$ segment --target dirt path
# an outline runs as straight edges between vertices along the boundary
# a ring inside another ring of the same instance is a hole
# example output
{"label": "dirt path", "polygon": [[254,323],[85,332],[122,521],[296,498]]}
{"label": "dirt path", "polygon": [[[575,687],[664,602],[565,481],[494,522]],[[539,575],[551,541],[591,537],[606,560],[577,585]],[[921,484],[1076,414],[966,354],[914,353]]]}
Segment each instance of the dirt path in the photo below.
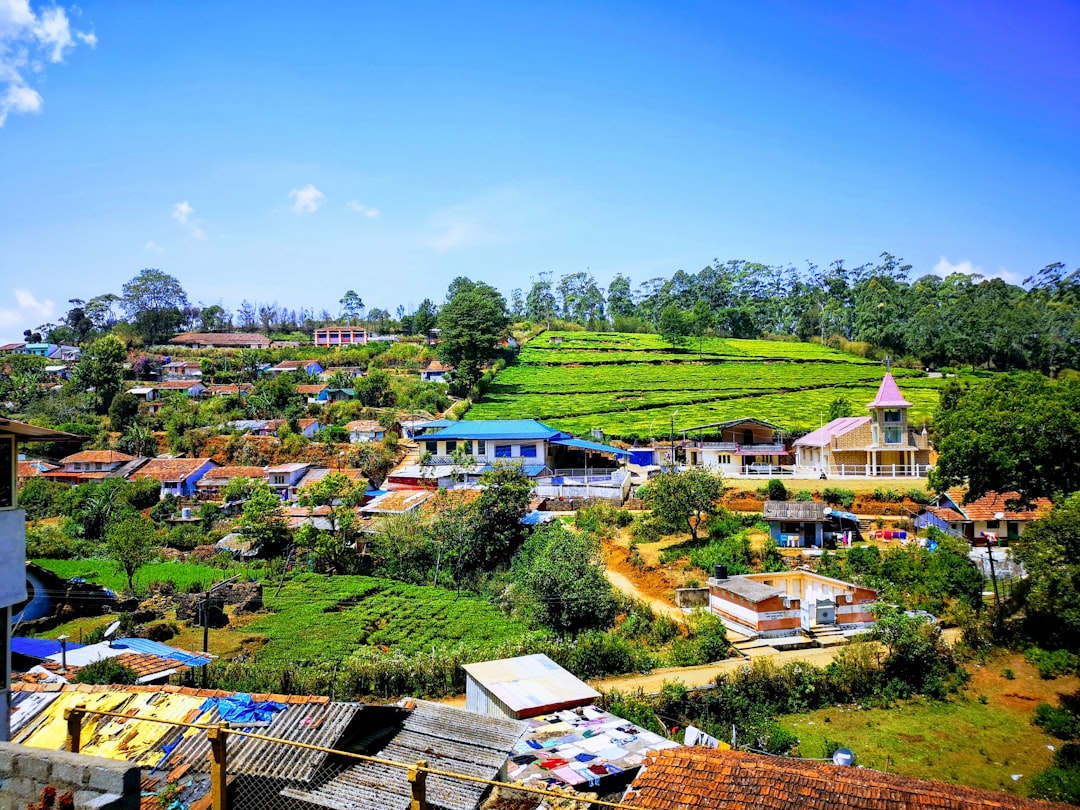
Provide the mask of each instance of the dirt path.
{"label": "dirt path", "polygon": [[614,587],[626,595],[648,603],[655,613],[666,615],[680,621],[685,621],[686,617],[682,610],[664,600],[654,597],[643,591],[626,576],[619,572],[610,568],[605,568],[605,575]]}

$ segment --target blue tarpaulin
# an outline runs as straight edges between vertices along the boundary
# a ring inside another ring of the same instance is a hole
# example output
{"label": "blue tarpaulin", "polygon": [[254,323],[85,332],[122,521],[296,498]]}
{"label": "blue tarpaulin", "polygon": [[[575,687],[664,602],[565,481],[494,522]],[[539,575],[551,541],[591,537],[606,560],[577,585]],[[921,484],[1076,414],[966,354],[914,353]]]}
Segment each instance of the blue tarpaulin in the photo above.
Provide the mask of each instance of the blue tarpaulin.
{"label": "blue tarpaulin", "polygon": [[[19,637],[11,637],[11,653],[43,660],[62,651],[60,641],[53,640]],[[66,647],[69,651],[81,648],[83,645],[69,642]]]}
{"label": "blue tarpaulin", "polygon": [[209,664],[212,659],[208,656],[202,657],[152,640],[140,638],[125,638],[115,640],[112,645],[114,648],[129,649],[135,652],[150,654],[165,659],[177,660],[188,666],[198,666]]}
{"label": "blue tarpaulin", "polygon": [[200,712],[204,712],[216,707],[221,720],[233,725],[264,724],[268,723],[273,719],[274,713],[284,711],[286,706],[280,703],[269,701],[256,702],[250,694],[238,693],[227,697],[213,697],[206,700],[200,708]]}

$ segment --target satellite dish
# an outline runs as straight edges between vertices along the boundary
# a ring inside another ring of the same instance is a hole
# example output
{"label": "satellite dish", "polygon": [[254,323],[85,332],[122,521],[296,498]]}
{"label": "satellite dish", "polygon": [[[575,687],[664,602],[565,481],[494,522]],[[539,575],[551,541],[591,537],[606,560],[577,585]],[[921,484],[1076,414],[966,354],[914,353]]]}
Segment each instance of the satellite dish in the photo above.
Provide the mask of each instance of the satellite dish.
{"label": "satellite dish", "polygon": [[832,514],[833,514],[833,510],[829,507],[827,507],[823,509],[823,515],[828,516]]}
{"label": "satellite dish", "polygon": [[834,765],[848,767],[853,765],[855,758],[854,754],[849,748],[839,748],[833,753],[832,761]]}
{"label": "satellite dish", "polygon": [[116,633],[120,626],[120,621],[113,621],[109,626],[104,632],[103,636],[107,640],[109,640],[111,647],[111,642],[112,636]]}

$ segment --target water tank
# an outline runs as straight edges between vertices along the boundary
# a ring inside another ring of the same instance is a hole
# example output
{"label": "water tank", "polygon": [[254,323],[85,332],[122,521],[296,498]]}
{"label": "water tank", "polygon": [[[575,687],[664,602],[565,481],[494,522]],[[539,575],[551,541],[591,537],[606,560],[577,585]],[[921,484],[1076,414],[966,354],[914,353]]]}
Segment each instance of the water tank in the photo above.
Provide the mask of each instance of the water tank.
{"label": "water tank", "polygon": [[191,517],[191,507],[183,507],[181,510],[181,516],[183,520],[189,520]]}
{"label": "water tank", "polygon": [[716,564],[714,567],[714,578],[720,580],[724,580],[728,578],[728,570],[726,565],[720,564]]}
{"label": "water tank", "polygon": [[841,747],[834,752],[832,760],[834,765],[849,767],[853,765],[855,758],[854,753],[848,748]]}

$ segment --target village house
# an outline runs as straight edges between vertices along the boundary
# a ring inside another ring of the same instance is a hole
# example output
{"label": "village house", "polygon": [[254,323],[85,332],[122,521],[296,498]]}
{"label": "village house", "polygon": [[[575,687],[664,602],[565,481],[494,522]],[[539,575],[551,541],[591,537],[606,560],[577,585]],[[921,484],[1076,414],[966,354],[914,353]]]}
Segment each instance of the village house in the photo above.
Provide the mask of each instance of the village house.
{"label": "village house", "polygon": [[45,365],[44,372],[47,378],[61,381],[70,379],[72,375],[72,371],[68,364]]}
{"label": "village house", "polygon": [[824,503],[812,501],[786,501],[766,500],[762,516],[769,526],[770,536],[779,546],[793,548],[811,547],[820,548],[835,548],[839,545],[849,545],[860,538],[858,519],[856,515],[843,511]]}
{"label": "village house", "polygon": [[1028,799],[998,790],[989,790],[920,779],[863,768],[806,759],[766,755],[748,752],[692,746],[666,749],[650,754],[622,800],[625,804],[643,810],[733,810],[751,807],[761,810],[798,810],[827,807],[831,810],[1020,810],[1066,810],[1066,805]]}
{"label": "village house", "polygon": [[446,365],[437,360],[432,360],[420,373],[422,382],[448,383],[450,375],[454,372],[454,368]]}
{"label": "village house", "polygon": [[316,360],[283,360],[277,364],[266,369],[264,373],[269,376],[273,377],[277,377],[283,374],[295,374],[299,373],[317,376],[324,370],[323,366]]}
{"label": "village house", "polygon": [[345,424],[344,429],[349,433],[349,441],[354,444],[381,441],[385,438],[386,430],[377,420],[355,420]]}
{"label": "village house", "polygon": [[179,335],[169,340],[169,344],[183,346],[194,349],[207,348],[236,349],[244,348],[251,349],[266,349],[270,347],[270,340],[263,335],[256,333],[219,333],[187,332]]}
{"label": "village house", "polygon": [[909,425],[907,413],[912,404],[904,399],[891,372],[887,371],[873,400],[867,406],[870,416],[841,417],[794,441],[796,471],[799,475],[817,478],[855,476],[885,476],[889,477],[926,476],[930,463],[930,446],[926,430],[917,431]]}
{"label": "village house", "polygon": [[73,346],[49,343],[27,343],[21,344],[21,348],[13,349],[10,353],[33,355],[67,363],[76,362],[81,358],[81,348]]}
{"label": "village house", "polygon": [[[743,418],[679,429],[683,440],[680,444],[687,465],[713,468],[727,476],[776,475],[783,471],[782,464],[789,464],[788,451],[780,427],[763,420],[751,418]],[[663,463],[670,463],[670,458]]]}
{"label": "village house", "polygon": [[356,366],[328,366],[318,375],[322,381],[327,382],[336,375],[341,374],[350,376],[355,379],[363,377],[365,372],[363,368]]}
{"label": "village house", "polygon": [[116,477],[127,477],[148,461],[148,459],[110,450],[87,450],[66,457],[60,460],[60,467],[43,473],[44,477],[74,485]]}
{"label": "village house", "polygon": [[[265,421],[260,423],[256,420],[247,420],[255,423],[249,430],[251,435],[267,437],[277,437],[281,429],[289,424],[288,420],[279,418]],[[311,439],[316,435],[321,428],[319,421],[313,418],[301,418],[296,421],[298,433],[306,438]]]}
{"label": "village house", "polygon": [[300,462],[296,463],[289,463],[268,467],[265,472],[270,488],[284,500],[295,500],[299,482],[304,476],[311,465],[307,463]]}
{"label": "village house", "polygon": [[153,458],[129,476],[131,480],[150,479],[158,481],[161,485],[160,497],[164,498],[169,494],[180,498],[195,497],[199,480],[217,466],[210,458]]}
{"label": "village house", "polygon": [[295,387],[296,393],[305,397],[309,404],[326,401],[326,394],[327,386],[324,384],[300,384]]}
{"label": "village house", "polygon": [[223,491],[234,478],[248,478],[266,480],[268,475],[263,467],[253,466],[222,466],[212,468],[196,482],[196,493],[202,499],[219,499]]}
{"label": "village house", "polygon": [[315,346],[332,348],[355,345],[365,345],[368,341],[367,330],[361,327],[345,326],[330,326],[318,328],[314,331],[313,341]]}
{"label": "village house", "polygon": [[726,566],[718,565],[713,576],[708,579],[710,611],[721,619],[730,630],[754,638],[761,637],[775,639],[800,636],[805,632],[817,637],[826,637],[858,631],[872,626],[875,620],[869,608],[878,599],[876,591],[802,569],[792,571],[728,576]]}
{"label": "village house", "polygon": [[1008,541],[1013,542],[1020,538],[1029,523],[1046,516],[1053,508],[1052,502],[1045,498],[1037,498],[1025,506],[1019,500],[1019,494],[1015,492],[1002,493],[990,492],[965,505],[964,500],[965,491],[961,489],[951,489],[937,496],[915,519],[915,525],[920,528],[933,527],[973,543]]}
{"label": "village house", "polygon": [[316,483],[331,474],[342,475],[351,480],[366,485],[367,481],[365,476],[361,470],[353,468],[344,468],[310,467],[297,484],[297,491]]}
{"label": "village house", "polygon": [[196,360],[188,360],[178,359],[161,365],[161,377],[162,381],[177,381],[202,380],[203,375],[200,361]]}
{"label": "village house", "polygon": [[251,383],[231,383],[229,384],[207,384],[205,387],[205,394],[209,396],[245,396],[251,393],[254,387]]}
{"label": "village house", "polygon": [[53,470],[59,469],[59,466],[43,460],[35,459],[27,459],[19,458],[17,465],[17,485],[21,488],[26,482],[32,478],[38,477]]}

